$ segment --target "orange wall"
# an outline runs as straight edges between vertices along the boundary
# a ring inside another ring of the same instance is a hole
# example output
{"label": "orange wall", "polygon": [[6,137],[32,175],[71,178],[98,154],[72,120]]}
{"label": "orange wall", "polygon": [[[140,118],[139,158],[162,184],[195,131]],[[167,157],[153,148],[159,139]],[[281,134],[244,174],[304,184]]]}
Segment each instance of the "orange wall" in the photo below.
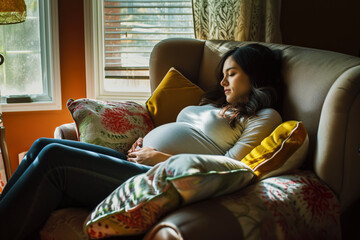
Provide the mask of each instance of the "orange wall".
{"label": "orange wall", "polygon": [[[14,171],[18,165],[18,161],[17,154],[27,150],[31,145],[33,141],[40,137],[53,137],[53,133],[56,126],[72,121],[71,117],[65,105],[69,98],[81,98],[86,96],[85,72],[84,39],[83,0],[59,0],[59,27],[60,55],[62,90],[62,98],[63,110],[57,111],[4,113],[4,124],[6,128],[6,138]],[[302,46],[324,49],[341,52],[357,56],[360,54],[360,32],[358,28],[360,25],[360,14],[358,14],[360,7],[360,1],[356,0],[346,0],[342,1],[328,0],[284,0],[282,6],[281,27],[283,38],[283,43]]]}
{"label": "orange wall", "polygon": [[66,107],[66,103],[69,98],[82,98],[86,96],[85,69],[84,36],[84,31],[83,0],[58,0],[59,10],[59,33],[61,80],[62,96],[62,110],[54,111],[20,112],[8,113],[4,113],[4,125],[6,129],[6,139],[12,164],[13,171],[18,167],[18,153],[28,150],[34,140],[40,137],[53,137],[53,133],[56,126],[72,121],[71,116]]}

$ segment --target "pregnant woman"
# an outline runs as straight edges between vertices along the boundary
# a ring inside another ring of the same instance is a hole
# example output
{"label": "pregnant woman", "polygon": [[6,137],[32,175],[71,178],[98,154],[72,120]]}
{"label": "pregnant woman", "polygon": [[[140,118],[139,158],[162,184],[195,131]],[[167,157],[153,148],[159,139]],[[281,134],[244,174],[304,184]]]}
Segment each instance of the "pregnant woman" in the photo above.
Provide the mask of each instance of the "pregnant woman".
{"label": "pregnant woman", "polygon": [[280,78],[281,58],[280,53],[258,44],[250,44],[245,46],[231,50],[224,55],[219,65],[218,87],[212,92],[207,93],[201,100],[199,106],[191,106],[184,109],[179,113],[176,122],[163,125],[154,129],[143,138],[137,140],[129,151],[128,156],[108,148],[74,141],[42,138],[35,141],[12,177],[8,182],[0,197],[0,239],[25,239],[38,231],[54,209],[69,207],[79,207],[92,209],[121,184],[134,175],[146,172],[153,166],[158,163],[166,160],[173,155],[184,153],[224,155],[234,159],[241,160],[282,122],[281,115],[273,108],[276,106],[278,86]]}

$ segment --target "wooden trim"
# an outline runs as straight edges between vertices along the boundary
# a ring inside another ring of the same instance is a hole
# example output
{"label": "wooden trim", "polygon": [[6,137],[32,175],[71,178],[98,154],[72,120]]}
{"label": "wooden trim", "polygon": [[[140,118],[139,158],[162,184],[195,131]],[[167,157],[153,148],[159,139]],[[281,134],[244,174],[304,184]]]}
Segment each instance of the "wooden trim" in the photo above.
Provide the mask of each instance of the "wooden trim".
{"label": "wooden trim", "polygon": [[12,175],[12,172],[11,163],[10,159],[6,142],[5,137],[5,127],[1,126],[0,127],[0,145],[2,157],[4,161],[4,165],[7,179],[8,181]]}

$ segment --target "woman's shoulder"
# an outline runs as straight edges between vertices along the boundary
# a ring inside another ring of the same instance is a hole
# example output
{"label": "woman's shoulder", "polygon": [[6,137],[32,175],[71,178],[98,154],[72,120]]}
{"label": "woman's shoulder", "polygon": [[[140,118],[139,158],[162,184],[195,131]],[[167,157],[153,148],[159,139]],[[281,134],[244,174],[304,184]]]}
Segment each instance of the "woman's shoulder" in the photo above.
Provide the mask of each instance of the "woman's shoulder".
{"label": "woman's shoulder", "polygon": [[282,118],[278,111],[272,108],[264,108],[260,110],[255,114],[255,115],[249,118],[249,120],[261,120],[259,119],[266,120],[270,120],[276,123],[280,123],[279,124],[282,122]]}
{"label": "woman's shoulder", "polygon": [[281,117],[281,116],[278,111],[272,108],[264,108],[260,110],[259,110],[256,115],[261,116],[274,116]]}

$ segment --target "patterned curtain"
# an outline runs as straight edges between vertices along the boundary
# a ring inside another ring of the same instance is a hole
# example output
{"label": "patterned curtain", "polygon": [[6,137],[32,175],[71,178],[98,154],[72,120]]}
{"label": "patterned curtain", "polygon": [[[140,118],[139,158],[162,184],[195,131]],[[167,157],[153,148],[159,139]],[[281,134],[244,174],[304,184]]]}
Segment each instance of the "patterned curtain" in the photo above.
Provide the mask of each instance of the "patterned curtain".
{"label": "patterned curtain", "polygon": [[193,8],[195,35],[197,39],[210,40],[226,40],[249,41],[255,41],[281,43],[280,22],[280,18],[281,0],[198,0],[193,0]]}

